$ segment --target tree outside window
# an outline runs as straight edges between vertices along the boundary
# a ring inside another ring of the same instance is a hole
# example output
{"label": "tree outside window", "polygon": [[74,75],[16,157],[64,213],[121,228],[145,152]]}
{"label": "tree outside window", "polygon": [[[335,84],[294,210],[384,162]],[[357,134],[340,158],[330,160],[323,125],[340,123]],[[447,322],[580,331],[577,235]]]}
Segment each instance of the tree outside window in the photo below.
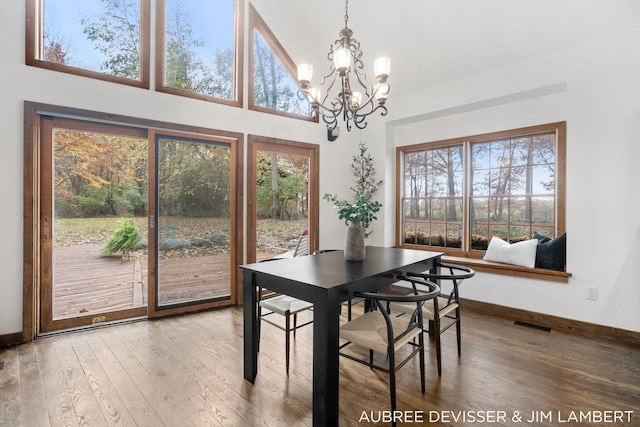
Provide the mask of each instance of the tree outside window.
{"label": "tree outside window", "polygon": [[296,73],[296,65],[254,7],[250,4],[249,11],[249,27],[250,32],[249,49],[249,109],[306,120],[317,120],[311,118],[308,101],[299,94],[297,83],[294,77]]}
{"label": "tree outside window", "polygon": [[401,193],[399,219],[403,246],[435,247],[448,253],[466,253],[480,257],[493,235],[512,243],[531,238],[534,232],[554,237],[562,232],[564,225],[564,122],[534,127],[452,140],[397,148],[402,163],[399,178]]}
{"label": "tree outside window", "polygon": [[148,34],[143,29],[148,21],[142,12],[147,0],[87,0],[80,3],[61,0],[44,0],[36,6],[30,5],[29,9],[41,6],[42,21],[42,31],[38,32],[31,28],[32,36],[39,35],[40,39],[29,42],[27,48],[35,48],[34,54],[28,57],[27,62],[33,65],[41,65],[38,61],[48,62],[47,68],[95,77],[102,75],[104,79],[124,82],[135,81],[138,86],[148,78],[143,70],[148,69],[148,65],[143,64],[143,51],[148,44]]}
{"label": "tree outside window", "polygon": [[254,36],[254,101],[255,105],[271,109],[299,115],[306,115],[309,109],[308,102],[303,98],[297,96],[297,84],[285,69],[278,58],[274,55],[260,35],[256,32]]}
{"label": "tree outside window", "polygon": [[[236,70],[235,33],[235,0],[203,1],[165,0],[158,2],[158,6],[164,13],[164,46],[162,46],[164,61],[163,86],[192,94],[198,94],[230,101],[235,99],[235,74]],[[162,18],[157,21],[162,24]]]}

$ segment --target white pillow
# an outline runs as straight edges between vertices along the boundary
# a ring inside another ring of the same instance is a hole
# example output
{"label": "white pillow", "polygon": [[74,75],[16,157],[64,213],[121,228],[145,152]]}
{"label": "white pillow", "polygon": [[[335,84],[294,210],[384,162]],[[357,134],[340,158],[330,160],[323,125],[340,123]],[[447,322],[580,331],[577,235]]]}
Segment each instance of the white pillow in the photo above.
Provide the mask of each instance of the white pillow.
{"label": "white pillow", "polygon": [[534,268],[535,264],[538,239],[526,240],[512,244],[493,236],[485,253],[484,260],[489,261],[516,265],[525,267]]}

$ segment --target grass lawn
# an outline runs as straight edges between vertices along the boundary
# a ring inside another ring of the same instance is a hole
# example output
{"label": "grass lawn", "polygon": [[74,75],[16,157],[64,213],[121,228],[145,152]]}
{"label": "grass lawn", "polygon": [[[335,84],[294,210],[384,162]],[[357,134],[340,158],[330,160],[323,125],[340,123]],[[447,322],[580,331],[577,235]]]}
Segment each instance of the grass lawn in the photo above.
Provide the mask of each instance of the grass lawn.
{"label": "grass lawn", "polygon": [[[214,235],[228,243],[217,248],[190,248],[181,254],[177,253],[171,255],[176,256],[194,256],[210,255],[221,250],[228,250],[230,238],[229,221],[224,218],[201,218],[163,217],[159,225],[164,231],[163,238],[181,238],[189,240],[196,238],[210,239]],[[120,224],[122,217],[99,217],[97,218],[74,218],[56,219],[54,226],[55,246],[74,246],[92,244],[104,245],[109,239],[113,232]],[[271,236],[275,242],[275,246],[284,247],[286,242],[292,239],[296,239],[307,226],[307,220],[293,220],[289,221],[268,219],[262,219],[257,222],[258,236]],[[148,222],[146,217],[132,218],[146,240],[148,235]],[[269,248],[258,239],[257,251],[267,252]],[[135,256],[144,256],[141,252]]]}

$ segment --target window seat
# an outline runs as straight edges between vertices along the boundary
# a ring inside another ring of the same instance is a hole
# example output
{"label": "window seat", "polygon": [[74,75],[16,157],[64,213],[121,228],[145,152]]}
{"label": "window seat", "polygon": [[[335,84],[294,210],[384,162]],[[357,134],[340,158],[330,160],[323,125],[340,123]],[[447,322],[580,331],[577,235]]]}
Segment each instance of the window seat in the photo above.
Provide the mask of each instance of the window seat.
{"label": "window seat", "polygon": [[442,258],[443,262],[467,266],[478,272],[482,272],[528,278],[568,283],[569,278],[572,274],[568,272],[541,268],[533,268],[523,267],[515,265],[492,262],[479,259],[463,257],[458,257],[443,255]]}

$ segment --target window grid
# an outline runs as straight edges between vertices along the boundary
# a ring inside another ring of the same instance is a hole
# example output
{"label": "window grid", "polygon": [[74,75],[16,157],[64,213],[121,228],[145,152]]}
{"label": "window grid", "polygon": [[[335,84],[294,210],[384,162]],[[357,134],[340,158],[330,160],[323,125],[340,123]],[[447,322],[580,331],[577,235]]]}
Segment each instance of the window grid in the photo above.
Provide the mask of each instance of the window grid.
{"label": "window grid", "polygon": [[[482,257],[492,235],[502,238],[512,243],[530,238],[535,231],[553,238],[564,231],[564,207],[559,211],[559,205],[564,203],[564,122],[546,125],[451,140],[398,148],[399,228],[399,246],[435,249],[449,254]],[[461,159],[457,159],[451,152],[459,152]],[[445,192],[441,185],[448,179]]]}

